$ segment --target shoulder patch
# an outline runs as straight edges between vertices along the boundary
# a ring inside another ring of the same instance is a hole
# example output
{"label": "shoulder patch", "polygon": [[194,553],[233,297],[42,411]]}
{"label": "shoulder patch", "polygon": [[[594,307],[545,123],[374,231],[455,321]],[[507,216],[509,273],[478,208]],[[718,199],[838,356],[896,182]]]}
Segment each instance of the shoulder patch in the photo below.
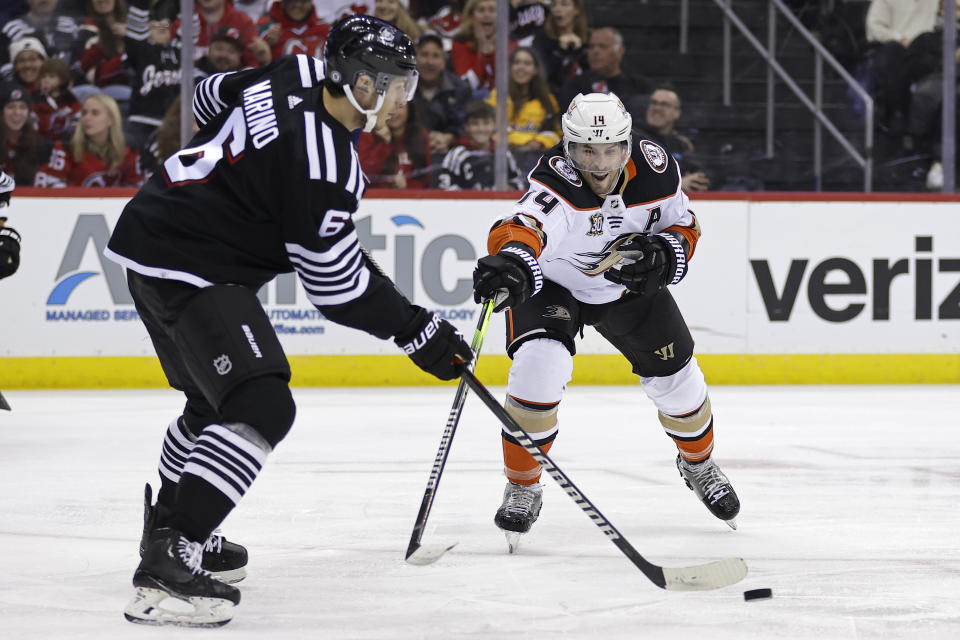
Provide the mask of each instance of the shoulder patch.
{"label": "shoulder patch", "polygon": [[658,173],[663,173],[669,164],[669,159],[664,149],[659,145],[649,140],[644,139],[640,141],[639,145],[644,157],[651,168]]}
{"label": "shoulder patch", "polygon": [[550,158],[548,162],[549,166],[558,174],[576,187],[582,187],[582,182],[578,174],[570,165],[564,156],[557,155]]}

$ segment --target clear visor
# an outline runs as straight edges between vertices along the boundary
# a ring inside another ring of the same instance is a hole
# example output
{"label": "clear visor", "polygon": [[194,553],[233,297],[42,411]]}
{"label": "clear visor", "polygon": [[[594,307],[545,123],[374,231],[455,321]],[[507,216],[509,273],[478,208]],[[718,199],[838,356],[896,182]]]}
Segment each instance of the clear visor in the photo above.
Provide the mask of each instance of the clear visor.
{"label": "clear visor", "polygon": [[570,142],[567,146],[567,155],[572,164],[581,172],[596,173],[607,173],[613,171],[620,171],[626,163],[629,157],[629,149],[627,140],[613,143],[586,143]]}
{"label": "clear visor", "polygon": [[414,70],[411,75],[400,76],[382,73],[378,74],[376,80],[376,89],[377,93],[383,95],[386,100],[390,100],[408,102],[412,100],[415,94],[418,84],[419,74]]}

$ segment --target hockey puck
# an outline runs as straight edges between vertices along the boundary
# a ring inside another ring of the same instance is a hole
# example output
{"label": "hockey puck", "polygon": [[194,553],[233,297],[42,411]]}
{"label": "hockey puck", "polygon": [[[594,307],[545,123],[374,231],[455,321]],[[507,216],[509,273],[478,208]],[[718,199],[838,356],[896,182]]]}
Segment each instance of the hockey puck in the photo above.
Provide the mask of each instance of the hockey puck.
{"label": "hockey puck", "polygon": [[772,598],[772,589],[768,588],[762,588],[758,589],[748,590],[743,592],[744,600],[748,601]]}

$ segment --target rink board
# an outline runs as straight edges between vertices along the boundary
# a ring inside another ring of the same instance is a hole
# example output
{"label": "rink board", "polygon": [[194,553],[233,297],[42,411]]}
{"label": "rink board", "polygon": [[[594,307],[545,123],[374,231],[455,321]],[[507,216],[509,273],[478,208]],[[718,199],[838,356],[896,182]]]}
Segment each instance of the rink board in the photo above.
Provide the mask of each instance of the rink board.
{"label": "rink board", "polygon": [[[831,195],[711,194],[692,203],[705,232],[684,282],[672,288],[696,340],[698,357],[710,381],[715,384],[960,382],[960,203],[954,198]],[[123,271],[100,255],[130,192],[106,189],[93,199],[74,189],[54,198],[47,191],[22,189],[16,192],[7,223],[23,234],[21,271],[0,284],[0,388],[164,386],[165,382],[129,296]],[[477,258],[485,254],[485,236],[494,218],[509,212],[516,194],[443,194],[419,191],[416,198],[390,199],[381,192],[365,199],[355,219],[364,246],[413,301],[446,317],[470,338],[479,313],[471,295],[471,272]],[[295,385],[405,385],[434,383],[387,342],[328,321],[307,301],[293,274],[282,275],[262,290],[261,299],[293,365]],[[578,346],[574,383],[629,384],[636,381],[625,361],[590,328]],[[502,319],[492,322],[477,374],[492,384],[504,384],[507,370]]]}

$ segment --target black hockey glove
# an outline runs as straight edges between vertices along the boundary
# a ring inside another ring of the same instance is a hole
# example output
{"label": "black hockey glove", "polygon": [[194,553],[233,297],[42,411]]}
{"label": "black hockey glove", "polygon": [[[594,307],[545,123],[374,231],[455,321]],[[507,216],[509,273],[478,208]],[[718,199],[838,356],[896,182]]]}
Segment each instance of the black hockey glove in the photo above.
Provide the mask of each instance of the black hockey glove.
{"label": "black hockey glove", "polygon": [[493,311],[498,312],[508,307],[514,308],[540,291],[543,285],[543,278],[539,264],[530,247],[520,242],[509,242],[495,255],[489,255],[479,260],[473,274],[474,286],[474,300],[478,303],[491,298],[499,301]]}
{"label": "black hockey glove", "polygon": [[461,335],[450,323],[416,305],[416,313],[412,321],[400,332],[395,337],[395,342],[414,363],[422,369],[442,380],[449,380],[459,376],[459,368],[454,362],[454,357],[466,364],[473,360],[473,352]]}
{"label": "black hockey glove", "polygon": [[637,236],[634,240],[619,247],[618,251],[625,258],[635,260],[627,264],[618,264],[605,272],[603,277],[612,282],[624,285],[628,290],[639,295],[652,296],[662,291],[669,285],[679,282],[685,274],[687,266],[685,251],[678,241],[670,234]]}
{"label": "black hockey glove", "polygon": [[9,227],[0,226],[0,279],[13,275],[17,271],[20,261],[20,234],[15,230]]}

